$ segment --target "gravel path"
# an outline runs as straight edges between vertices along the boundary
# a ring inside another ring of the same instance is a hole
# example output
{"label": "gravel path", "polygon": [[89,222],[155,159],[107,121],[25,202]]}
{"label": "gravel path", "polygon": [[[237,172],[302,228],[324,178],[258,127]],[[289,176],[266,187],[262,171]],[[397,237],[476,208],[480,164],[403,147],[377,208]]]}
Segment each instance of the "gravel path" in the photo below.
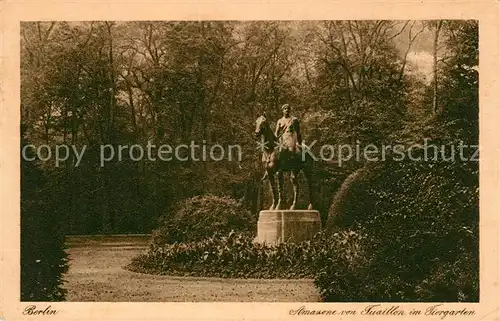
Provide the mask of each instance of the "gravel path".
{"label": "gravel path", "polygon": [[234,302],[254,301],[263,302],[319,302],[320,298],[311,280],[274,280],[252,279],[230,279],[162,276],[136,273],[124,270],[123,266],[127,265],[134,256],[146,250],[145,240],[140,238],[116,236],[117,237],[72,237],[68,243],[68,253],[70,257],[70,268],[65,277],[66,282],[65,287],[68,291],[67,301],[93,301],[108,302],[112,301],[169,302],[217,301]]}

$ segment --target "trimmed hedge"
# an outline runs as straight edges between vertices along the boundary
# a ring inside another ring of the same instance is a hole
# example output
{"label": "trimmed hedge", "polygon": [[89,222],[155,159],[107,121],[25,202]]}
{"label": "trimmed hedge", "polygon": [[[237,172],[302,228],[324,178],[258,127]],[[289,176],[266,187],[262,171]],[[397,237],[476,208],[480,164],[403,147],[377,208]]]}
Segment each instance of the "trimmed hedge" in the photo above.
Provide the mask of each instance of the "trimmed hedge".
{"label": "trimmed hedge", "polygon": [[223,197],[211,195],[203,195],[186,199],[178,203],[174,210],[172,216],[170,213],[160,218],[160,227],[153,231],[153,235],[152,242],[157,246],[162,246],[166,244],[181,242],[189,242],[203,240],[212,236],[216,233],[227,234],[232,230],[242,232],[254,230],[256,226],[256,220],[243,205],[228,197]]}

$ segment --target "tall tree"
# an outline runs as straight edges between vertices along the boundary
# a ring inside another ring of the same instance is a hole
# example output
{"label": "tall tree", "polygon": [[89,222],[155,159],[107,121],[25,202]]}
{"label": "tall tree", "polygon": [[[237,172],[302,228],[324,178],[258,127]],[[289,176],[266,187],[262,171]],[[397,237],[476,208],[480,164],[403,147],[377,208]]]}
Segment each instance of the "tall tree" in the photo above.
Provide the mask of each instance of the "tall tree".
{"label": "tall tree", "polygon": [[438,113],[438,76],[438,56],[439,36],[443,22],[442,20],[438,20],[434,22],[434,38],[433,45],[434,43],[433,50],[433,107],[432,109],[434,114]]}

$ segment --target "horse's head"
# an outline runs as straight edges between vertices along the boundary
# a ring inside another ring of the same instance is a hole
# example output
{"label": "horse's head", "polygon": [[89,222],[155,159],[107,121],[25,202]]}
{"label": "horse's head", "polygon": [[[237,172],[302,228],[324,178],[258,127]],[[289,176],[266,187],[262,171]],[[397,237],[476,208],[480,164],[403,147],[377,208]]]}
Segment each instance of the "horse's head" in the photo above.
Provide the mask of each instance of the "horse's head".
{"label": "horse's head", "polygon": [[255,135],[257,138],[261,136],[264,132],[265,129],[268,125],[265,116],[259,116],[256,121]]}

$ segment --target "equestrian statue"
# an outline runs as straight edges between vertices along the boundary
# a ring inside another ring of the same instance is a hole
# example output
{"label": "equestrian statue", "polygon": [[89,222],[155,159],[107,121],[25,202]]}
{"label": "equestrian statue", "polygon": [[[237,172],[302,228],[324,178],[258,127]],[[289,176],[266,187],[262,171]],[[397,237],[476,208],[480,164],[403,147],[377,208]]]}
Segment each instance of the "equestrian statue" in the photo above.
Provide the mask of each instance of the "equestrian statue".
{"label": "equestrian statue", "polygon": [[[313,158],[307,153],[303,152],[303,148],[307,148],[302,143],[299,120],[290,114],[291,108],[287,103],[282,106],[283,117],[277,122],[275,131],[273,133],[265,116],[257,117],[255,133],[256,137],[262,139],[262,161],[265,171],[262,181],[268,177],[271,188],[273,198],[273,202],[269,210],[280,210],[282,206],[284,182],[283,183],[284,172],[289,172],[293,188],[293,200],[290,210],[295,210],[299,191],[298,180],[298,175],[302,171],[307,181],[309,194],[309,201],[308,210],[312,210],[313,196],[311,185]],[[276,174],[278,179],[278,183],[276,188]]]}

